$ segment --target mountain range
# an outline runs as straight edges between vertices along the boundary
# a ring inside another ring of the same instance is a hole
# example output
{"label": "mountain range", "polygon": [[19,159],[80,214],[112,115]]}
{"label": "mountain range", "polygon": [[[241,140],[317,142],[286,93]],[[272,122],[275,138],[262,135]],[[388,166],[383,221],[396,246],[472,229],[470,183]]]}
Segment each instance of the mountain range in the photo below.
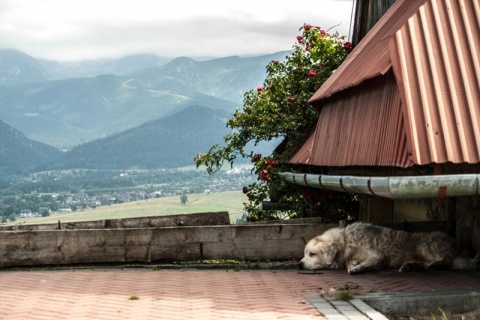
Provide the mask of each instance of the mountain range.
{"label": "mountain range", "polygon": [[70,149],[59,162],[51,163],[50,168],[82,166],[103,168],[109,165],[105,159],[115,159],[115,167],[170,167],[180,165],[193,164],[193,155],[218,142],[226,133],[225,123],[235,109],[241,107],[244,92],[262,84],[265,77],[265,68],[270,60],[283,60],[289,52],[281,52],[269,55],[245,58],[236,56],[203,61],[197,61],[187,57],[182,57],[170,60],[151,55],[139,55],[110,60],[64,63],[39,60],[15,50],[0,50],[0,118],[30,139],[61,149]]}

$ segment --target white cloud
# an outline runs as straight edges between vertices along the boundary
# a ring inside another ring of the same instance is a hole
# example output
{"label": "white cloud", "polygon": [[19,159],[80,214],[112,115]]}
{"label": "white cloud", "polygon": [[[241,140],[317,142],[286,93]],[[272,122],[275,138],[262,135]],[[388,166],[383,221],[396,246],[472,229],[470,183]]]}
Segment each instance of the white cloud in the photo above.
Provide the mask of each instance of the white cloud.
{"label": "white cloud", "polygon": [[2,0],[0,7],[0,47],[22,50],[33,56],[59,60],[76,60],[118,56],[136,53],[147,52],[169,57],[184,56],[196,57],[205,56],[216,57],[230,55],[264,54],[290,49],[294,42],[299,29],[305,22],[327,28],[340,24],[337,28],[340,33],[347,35],[349,28],[352,1],[324,0],[306,0],[299,2],[282,0],[272,1],[246,0],[239,1],[205,0],[160,1],[150,0]]}

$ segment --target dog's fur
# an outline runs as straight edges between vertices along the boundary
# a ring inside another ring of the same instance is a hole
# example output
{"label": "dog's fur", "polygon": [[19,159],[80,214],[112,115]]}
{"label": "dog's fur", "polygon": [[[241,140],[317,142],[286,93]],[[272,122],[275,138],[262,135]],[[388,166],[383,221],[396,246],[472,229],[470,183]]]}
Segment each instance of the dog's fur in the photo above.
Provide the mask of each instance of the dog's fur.
{"label": "dog's fur", "polygon": [[480,264],[479,255],[473,259],[460,256],[460,249],[455,240],[447,234],[442,232],[409,233],[366,223],[356,222],[344,228],[335,228],[328,230],[307,243],[303,259],[299,263],[300,269],[341,269],[346,268],[349,274],[356,274],[372,270],[379,270],[385,268],[399,268],[399,271],[407,271],[427,269],[437,269],[448,268],[460,270],[475,269]]}

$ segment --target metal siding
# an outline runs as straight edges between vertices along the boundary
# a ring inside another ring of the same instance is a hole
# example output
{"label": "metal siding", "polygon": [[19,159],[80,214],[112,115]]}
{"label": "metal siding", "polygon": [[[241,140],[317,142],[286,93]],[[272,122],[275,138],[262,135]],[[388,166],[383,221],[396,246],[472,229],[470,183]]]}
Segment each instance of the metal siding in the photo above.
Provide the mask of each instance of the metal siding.
{"label": "metal siding", "polygon": [[[403,116],[398,88],[393,75],[390,71],[384,76],[367,81],[363,84],[345,91],[341,97],[337,96],[328,99],[323,103],[313,138],[308,140],[291,160],[290,163],[299,163],[320,166],[394,166],[407,167],[413,165],[408,158],[408,150],[406,146],[406,135],[403,124]],[[308,163],[303,161],[306,154],[310,155]]]}
{"label": "metal siding", "polygon": [[405,119],[408,121],[407,132],[413,160],[416,164],[441,163],[451,162],[456,163],[476,163],[480,161],[480,63],[479,59],[480,37],[479,0],[432,0],[423,5],[395,34],[392,56],[393,67],[401,89],[404,102]]}

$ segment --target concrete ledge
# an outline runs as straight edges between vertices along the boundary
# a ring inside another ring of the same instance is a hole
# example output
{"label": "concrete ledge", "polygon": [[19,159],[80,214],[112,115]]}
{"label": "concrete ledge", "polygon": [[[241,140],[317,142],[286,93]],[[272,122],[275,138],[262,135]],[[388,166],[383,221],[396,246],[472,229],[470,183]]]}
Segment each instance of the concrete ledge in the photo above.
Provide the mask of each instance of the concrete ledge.
{"label": "concrete ledge", "polygon": [[416,315],[429,315],[433,312],[438,312],[440,307],[444,311],[450,312],[454,314],[464,313],[476,310],[480,308],[480,288],[471,288],[473,289],[451,290],[430,292],[406,293],[376,293],[355,297],[362,300],[370,306],[384,314],[401,316]]}
{"label": "concrete ledge", "polygon": [[0,231],[32,231],[65,230],[108,229],[144,228],[168,227],[175,226],[190,226],[213,225],[230,225],[230,219],[227,211],[214,212],[196,213],[173,215],[155,216],[131,218],[98,220],[93,221],[71,222],[61,222],[61,216],[59,216],[60,220],[57,223],[26,225],[0,226]]}

